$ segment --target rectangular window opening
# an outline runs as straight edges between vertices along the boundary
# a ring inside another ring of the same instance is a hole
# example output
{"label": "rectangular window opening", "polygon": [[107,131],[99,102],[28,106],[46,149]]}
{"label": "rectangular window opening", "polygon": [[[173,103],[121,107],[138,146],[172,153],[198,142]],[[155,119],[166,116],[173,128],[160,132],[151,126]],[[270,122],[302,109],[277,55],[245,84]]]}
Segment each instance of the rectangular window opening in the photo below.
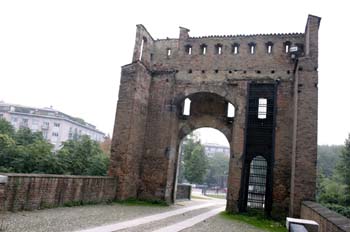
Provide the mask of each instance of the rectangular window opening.
{"label": "rectangular window opening", "polygon": [[139,59],[141,62],[142,58],[144,44],[144,39],[142,39],[140,49],[140,54]]}
{"label": "rectangular window opening", "polygon": [[289,45],[287,45],[289,44],[285,45],[285,53],[289,53]]}
{"label": "rectangular window opening", "polygon": [[192,46],[190,45],[186,45],[185,47],[185,51],[187,55],[191,55],[192,53]]}
{"label": "rectangular window opening", "polygon": [[184,102],[183,115],[186,116],[190,116],[190,108],[191,100],[188,98],[186,98]]}
{"label": "rectangular window opening", "polygon": [[250,53],[253,54],[255,53],[255,46],[252,45],[250,48]]}
{"label": "rectangular window opening", "polygon": [[270,54],[272,53],[272,45],[268,45],[268,52],[267,50],[268,54]]}
{"label": "rectangular window opening", "polygon": [[167,56],[170,57],[171,55],[171,49],[168,48],[167,51]]}
{"label": "rectangular window opening", "polygon": [[267,115],[267,99],[265,98],[259,98],[258,103],[258,118],[261,119],[266,119]]}
{"label": "rectangular window opening", "polygon": [[230,118],[234,118],[235,114],[235,110],[234,106],[230,103],[228,103],[227,112],[227,117]]}

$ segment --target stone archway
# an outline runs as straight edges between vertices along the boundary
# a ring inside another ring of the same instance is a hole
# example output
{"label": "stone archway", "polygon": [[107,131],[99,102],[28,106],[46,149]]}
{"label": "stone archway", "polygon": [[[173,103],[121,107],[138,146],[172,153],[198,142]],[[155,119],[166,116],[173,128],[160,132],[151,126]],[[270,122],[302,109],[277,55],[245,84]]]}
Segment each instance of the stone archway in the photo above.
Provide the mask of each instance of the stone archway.
{"label": "stone archway", "polygon": [[[227,137],[220,129],[206,126],[203,127],[195,127],[190,131],[186,129],[187,133],[179,132],[179,142],[177,154],[177,171],[175,175],[176,179],[174,183],[174,192],[173,196],[175,202],[177,194],[176,193],[178,184],[183,184],[180,179],[185,180],[184,171],[184,163],[181,164],[184,160],[186,141],[190,140],[195,143],[200,142],[207,160],[214,159],[213,157],[217,156],[221,157],[219,159],[222,163],[222,159],[227,158],[227,168],[216,169],[215,171],[222,172],[219,183],[217,178],[215,183],[219,184],[223,188],[227,188],[229,184],[227,180],[229,168],[229,162],[231,152],[232,154],[231,146]],[[211,182],[207,182],[208,179],[203,183],[209,187],[210,187],[210,183],[213,184],[213,179],[211,179]],[[233,187],[239,188],[239,186],[235,186]],[[182,168],[180,171],[180,166]],[[204,141],[202,140],[204,137]],[[222,174],[226,172],[226,174]]]}
{"label": "stone archway", "polygon": [[[180,141],[190,132],[200,128],[207,127],[216,129],[222,133],[226,138],[230,146],[230,163],[229,167],[230,177],[233,177],[232,169],[236,168],[233,161],[236,157],[233,155],[234,143],[233,134],[238,128],[235,127],[235,120],[238,120],[243,114],[239,113],[238,107],[235,107],[234,118],[228,117],[228,105],[232,103],[222,96],[216,93],[199,91],[198,92],[192,93],[182,98],[182,102],[178,102],[177,106],[180,113],[178,123],[178,134],[176,143],[179,148]],[[239,183],[228,182],[228,195],[236,195],[238,198],[238,192],[240,188]],[[191,103],[189,115],[182,115],[184,108],[184,104],[185,99],[190,99]],[[176,179],[177,175],[175,171],[174,175],[173,188],[173,200],[175,195],[175,186],[177,182]],[[179,157],[177,156],[174,164],[176,165],[174,170],[177,171],[178,162]],[[234,177],[236,178],[240,179],[240,177]],[[178,154],[177,150],[176,154]]]}
{"label": "stone archway", "polygon": [[[204,126],[219,128],[228,137],[231,147],[229,183],[240,188],[229,187],[227,199],[227,210],[232,212],[247,209],[249,186],[250,160],[259,155],[267,160],[266,200],[263,204],[267,213],[299,215],[301,201],[314,199],[315,191],[317,148],[317,81],[318,30],[320,18],[309,15],[304,33],[267,35],[190,37],[188,28],[180,28],[179,39],[154,40],[143,25],[138,25],[132,63],[122,67],[119,94],[112,145],[109,175],[118,178],[117,199],[137,198],[162,200],[171,203],[173,198],[179,136],[194,128]],[[197,103],[191,117],[181,115],[183,101],[187,96]],[[236,107],[234,121],[225,119],[225,105],[228,101]],[[287,41],[289,46],[294,46],[293,55],[286,49]],[[215,54],[215,47],[220,43],[220,52]],[[254,53],[249,52],[250,44],[254,44]],[[187,47],[192,47],[189,55]],[[203,44],[206,48],[203,54]]]}

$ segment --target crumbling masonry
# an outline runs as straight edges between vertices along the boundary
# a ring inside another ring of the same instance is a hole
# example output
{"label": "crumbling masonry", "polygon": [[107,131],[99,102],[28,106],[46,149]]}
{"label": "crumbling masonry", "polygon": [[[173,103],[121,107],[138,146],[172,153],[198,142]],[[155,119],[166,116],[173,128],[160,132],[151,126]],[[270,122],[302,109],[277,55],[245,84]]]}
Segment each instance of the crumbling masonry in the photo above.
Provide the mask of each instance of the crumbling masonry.
{"label": "crumbling masonry", "polygon": [[[138,25],[132,63],[122,67],[109,174],[118,178],[117,199],[131,198],[164,200],[170,203],[175,201],[179,157],[178,152],[180,142],[186,135],[197,128],[208,127],[218,129],[226,136],[230,144],[231,153],[229,168],[227,210],[231,212],[245,210],[249,208],[264,208],[266,212],[276,215],[283,213],[298,217],[302,200],[314,200],[315,194],[317,146],[318,62],[318,33],[320,17],[309,15],[304,33],[221,36],[190,37],[188,29],[180,27],[179,39],[168,39],[154,40],[143,25]],[[190,113],[184,113],[184,101],[190,99]],[[229,107],[234,107],[235,116],[227,114]]]}

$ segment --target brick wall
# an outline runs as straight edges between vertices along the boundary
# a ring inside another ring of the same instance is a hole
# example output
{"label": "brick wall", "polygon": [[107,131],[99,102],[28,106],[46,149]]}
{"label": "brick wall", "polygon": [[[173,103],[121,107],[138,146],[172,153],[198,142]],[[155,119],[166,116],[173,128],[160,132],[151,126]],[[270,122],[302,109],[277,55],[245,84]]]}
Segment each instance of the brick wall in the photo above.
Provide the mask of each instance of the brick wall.
{"label": "brick wall", "polygon": [[299,58],[296,64],[296,69],[294,85],[294,111],[293,124],[294,122],[291,180],[290,203],[290,215],[294,217],[299,217],[300,213],[301,201],[311,201],[315,200],[316,184],[317,144],[317,131],[318,109],[318,65],[317,60],[318,48],[317,44],[318,38],[318,29],[321,18],[309,16],[307,21],[305,45],[307,56]]}
{"label": "brick wall", "polygon": [[0,210],[16,211],[21,210],[32,210],[50,207],[55,207],[62,206],[66,204],[79,202],[83,203],[100,202],[104,202],[114,200],[117,188],[116,179],[111,177],[83,176],[50,175],[33,174],[1,174],[8,176],[8,182],[5,184],[0,184],[0,199],[2,203],[0,206]]}
{"label": "brick wall", "polygon": [[324,207],[317,203],[309,201],[303,201],[301,207],[301,218],[304,219],[312,220],[316,221],[319,225],[319,232],[349,232],[350,230],[350,219],[347,218],[339,214]]}
{"label": "brick wall", "polygon": [[136,198],[140,171],[140,161],[144,148],[144,142],[149,93],[150,79],[149,72],[141,62],[137,62],[123,67],[122,68],[122,75],[119,88],[119,97],[117,105],[118,110],[116,113],[115,125],[111,149],[111,160],[109,170],[109,175],[118,177],[118,181],[117,198],[121,200],[129,198]]}

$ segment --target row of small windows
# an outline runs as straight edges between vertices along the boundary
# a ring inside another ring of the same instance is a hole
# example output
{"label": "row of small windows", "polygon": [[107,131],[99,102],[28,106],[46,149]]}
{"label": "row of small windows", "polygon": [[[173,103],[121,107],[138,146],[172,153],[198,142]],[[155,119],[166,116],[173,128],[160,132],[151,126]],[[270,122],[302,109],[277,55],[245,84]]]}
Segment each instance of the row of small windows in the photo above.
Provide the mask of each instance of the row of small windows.
{"label": "row of small windows", "polygon": [[[231,53],[234,54],[239,54],[240,50],[240,44],[236,43],[234,43],[231,48]],[[221,44],[216,44],[214,48],[215,48],[215,54],[219,55],[223,54],[223,45]],[[268,42],[264,45],[266,45],[266,51],[268,54],[272,54],[274,45],[272,42]],[[251,54],[255,54],[256,52],[256,43],[252,43],[254,42],[248,44],[249,52]],[[201,44],[200,47],[200,53],[201,55],[205,55],[207,54],[208,46],[205,44]],[[188,56],[193,54],[193,50],[192,45],[187,44],[189,45],[185,45],[185,52]],[[284,43],[284,52],[288,54],[292,43],[288,41]],[[172,50],[169,48],[167,48],[167,55],[169,58],[172,54]],[[298,45],[301,46],[303,45]]]}
{"label": "row of small windows", "polygon": [[[20,124],[23,126],[28,126],[29,120],[28,118],[23,118],[11,117],[11,119],[12,123],[16,124],[18,121],[18,119],[21,119]],[[40,121],[37,119],[33,119],[31,120],[32,124],[33,125],[35,125],[36,126],[40,124]],[[46,121],[44,121],[43,123],[42,121],[42,126],[45,127],[49,127],[50,123]],[[54,122],[54,127],[60,127],[60,123]]]}

